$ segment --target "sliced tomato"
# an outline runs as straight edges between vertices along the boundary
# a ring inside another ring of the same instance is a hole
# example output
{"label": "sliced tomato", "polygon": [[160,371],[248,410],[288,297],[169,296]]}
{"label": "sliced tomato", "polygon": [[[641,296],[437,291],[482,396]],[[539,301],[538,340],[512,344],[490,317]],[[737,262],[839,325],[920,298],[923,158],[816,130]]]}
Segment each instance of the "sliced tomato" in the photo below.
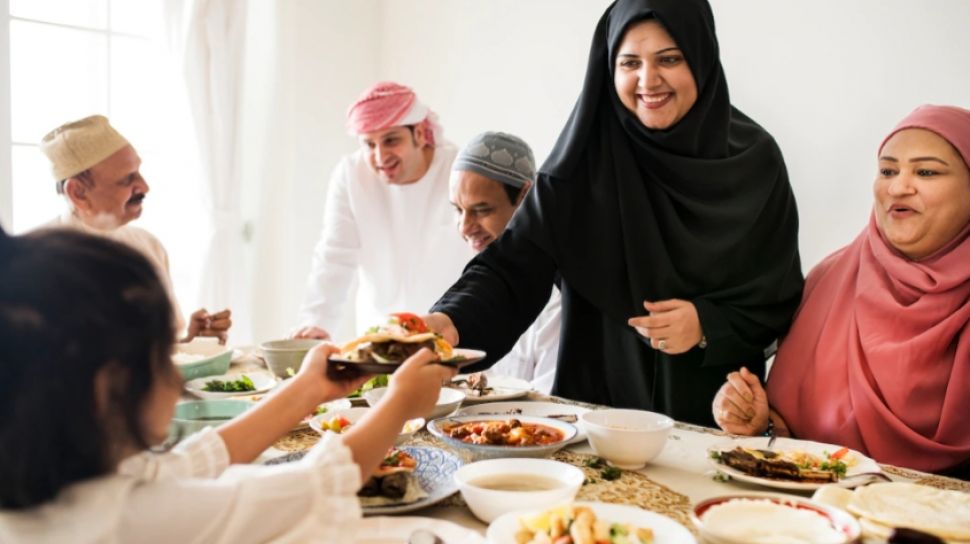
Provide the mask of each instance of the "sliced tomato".
{"label": "sliced tomato", "polygon": [[831,457],[829,458],[838,460],[845,456],[849,451],[848,447],[844,447],[829,456]]}
{"label": "sliced tomato", "polygon": [[397,319],[399,324],[408,331],[414,333],[420,333],[429,332],[429,329],[426,323],[417,315],[412,313],[403,312],[390,314]]}

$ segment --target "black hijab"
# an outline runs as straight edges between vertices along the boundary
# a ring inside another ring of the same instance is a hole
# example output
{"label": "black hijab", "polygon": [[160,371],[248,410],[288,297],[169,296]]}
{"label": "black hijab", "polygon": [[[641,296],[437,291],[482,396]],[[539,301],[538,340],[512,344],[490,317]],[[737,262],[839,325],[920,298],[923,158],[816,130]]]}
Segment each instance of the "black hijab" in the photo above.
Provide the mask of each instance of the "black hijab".
{"label": "black hijab", "polygon": [[[757,323],[772,322],[778,304],[787,304],[800,293],[802,279],[797,248],[797,211],[781,154],[771,135],[731,105],[721,64],[710,6],[703,0],[618,0],[604,13],[595,31],[582,93],[548,160],[541,168],[536,189],[514,221],[535,235],[533,241],[552,255],[565,282],[606,314],[619,320],[646,313],[641,303],[672,298],[703,299],[730,308],[736,318]],[[697,86],[697,101],[676,125],[664,130],[648,129],[620,103],[613,84],[614,54],[630,25],[651,17],[659,21],[682,49]]]}

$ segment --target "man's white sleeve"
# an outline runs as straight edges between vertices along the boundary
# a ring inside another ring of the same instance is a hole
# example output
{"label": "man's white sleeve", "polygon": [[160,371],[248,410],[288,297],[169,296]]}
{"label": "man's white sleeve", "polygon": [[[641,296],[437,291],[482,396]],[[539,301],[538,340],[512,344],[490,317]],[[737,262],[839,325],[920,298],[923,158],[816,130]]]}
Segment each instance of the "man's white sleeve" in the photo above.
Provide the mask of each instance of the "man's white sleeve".
{"label": "man's white sleeve", "polygon": [[338,326],[357,271],[360,247],[360,240],[356,219],[351,205],[349,192],[350,176],[349,160],[345,157],[335,169],[329,185],[322,235],[314,250],[311,271],[307,281],[306,293],[300,311],[300,326],[317,326],[332,333]]}

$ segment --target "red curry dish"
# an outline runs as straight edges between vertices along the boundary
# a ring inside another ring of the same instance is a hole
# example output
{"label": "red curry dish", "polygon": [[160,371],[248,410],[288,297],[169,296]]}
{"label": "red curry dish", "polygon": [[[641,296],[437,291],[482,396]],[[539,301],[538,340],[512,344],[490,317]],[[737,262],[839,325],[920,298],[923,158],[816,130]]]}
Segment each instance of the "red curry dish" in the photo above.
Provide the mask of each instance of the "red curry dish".
{"label": "red curry dish", "polygon": [[470,444],[497,446],[542,446],[556,443],[564,440],[564,432],[546,425],[530,423],[523,423],[516,419],[510,419],[503,421],[473,421],[444,427],[443,430],[448,436]]}

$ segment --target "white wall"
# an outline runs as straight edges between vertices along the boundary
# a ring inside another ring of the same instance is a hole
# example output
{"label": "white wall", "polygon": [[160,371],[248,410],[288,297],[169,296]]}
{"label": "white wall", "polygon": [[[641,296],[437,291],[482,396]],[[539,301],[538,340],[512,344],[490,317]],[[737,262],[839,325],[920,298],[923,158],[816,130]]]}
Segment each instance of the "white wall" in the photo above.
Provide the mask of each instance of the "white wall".
{"label": "white wall", "polygon": [[266,2],[253,1],[250,6],[261,4],[260,13],[252,17],[247,68],[247,112],[251,121],[245,143],[244,214],[252,223],[251,267],[253,322],[253,342],[283,337],[294,327],[315,241],[319,238],[327,183],[331,170],[342,155],[356,148],[356,141],[343,130],[346,107],[377,76],[378,40],[374,27],[367,22],[379,19],[379,3],[375,0],[337,1],[291,0],[272,3],[272,12],[266,13]]}
{"label": "white wall", "polygon": [[[531,143],[540,162],[550,150],[581,88],[592,31],[608,0],[377,0],[347,2],[336,0],[291,0],[277,3],[280,39],[275,59],[280,65],[273,107],[278,117],[265,151],[270,157],[258,203],[257,248],[271,247],[273,259],[261,254],[255,277],[256,341],[274,336],[292,325],[321,218],[326,180],[339,155],[355,147],[343,128],[344,110],[362,89],[378,79],[393,79],[412,86],[423,100],[439,113],[447,137],[460,145],[481,130],[502,130],[518,134]],[[866,0],[840,1],[712,0],[732,102],[767,128],[777,139],[785,155],[801,214],[800,244],[805,271],[827,254],[855,237],[869,216],[876,145],[893,124],[918,104],[928,102],[970,105],[970,0]]]}

